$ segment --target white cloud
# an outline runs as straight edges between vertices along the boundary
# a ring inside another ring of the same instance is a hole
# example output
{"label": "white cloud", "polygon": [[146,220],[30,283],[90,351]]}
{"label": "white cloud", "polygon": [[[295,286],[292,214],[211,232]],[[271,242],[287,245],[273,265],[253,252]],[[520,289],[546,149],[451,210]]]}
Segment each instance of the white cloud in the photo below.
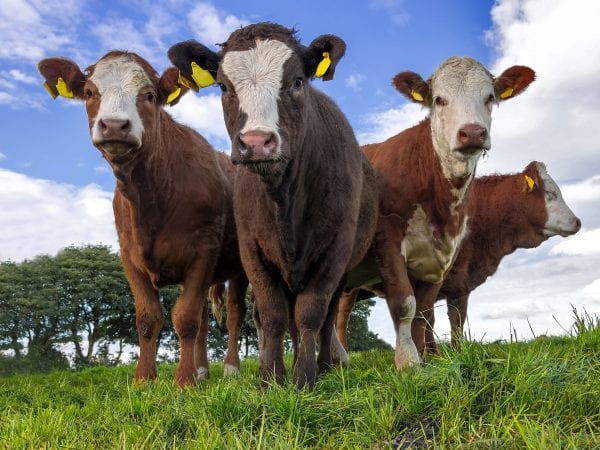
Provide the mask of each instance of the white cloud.
{"label": "white cloud", "polygon": [[0,169],[0,227],[3,231],[0,237],[0,261],[9,259],[17,261],[42,253],[55,254],[59,249],[72,244],[101,243],[112,245],[114,249],[118,248],[112,208],[112,193],[107,192],[92,184],[80,188],[47,180],[33,178],[11,171]]}
{"label": "white cloud", "polygon": [[574,236],[567,239],[561,242],[553,248],[550,253],[554,255],[600,255],[600,229],[593,229],[595,230],[584,231],[580,232]]}
{"label": "white cloud", "polygon": [[235,30],[250,23],[245,20],[218,10],[211,3],[201,2],[196,5],[188,15],[188,22],[189,26],[196,34],[200,42],[208,46],[214,46],[214,44],[225,42],[231,33]]}
{"label": "white cloud", "polygon": [[[130,19],[118,19],[108,20],[97,24],[92,27],[91,31],[100,42],[102,47],[106,49],[126,50],[137,53],[150,61],[154,61],[159,58],[155,54],[146,37]],[[102,55],[95,55],[98,58]]]}
{"label": "white cloud", "polygon": [[366,76],[363,75],[359,73],[353,73],[346,78],[345,82],[346,86],[355,91],[357,91],[361,90],[361,86],[362,82],[366,80]]}
{"label": "white cloud", "polygon": [[32,76],[28,75],[21,71],[16,69],[13,69],[8,72],[11,77],[15,80],[26,84],[36,84],[40,81],[38,79]]}
{"label": "white cloud", "polygon": [[525,93],[502,104],[494,116],[490,157],[480,165],[480,170],[506,172],[522,167],[530,158],[546,162],[558,179],[580,179],[600,174],[600,144],[596,130],[600,117],[600,88],[597,81],[600,77],[600,29],[597,25],[597,19],[600,15],[600,3],[595,0],[567,2],[558,0],[497,1],[492,11],[494,27],[487,35],[488,41],[494,48],[498,56],[491,71],[498,75],[509,66],[517,64],[528,65],[536,71],[537,79]]}
{"label": "white cloud", "polygon": [[407,11],[403,9],[403,0],[369,0],[369,7],[375,10],[382,10],[386,12],[386,16],[398,25],[403,26],[409,24],[410,16]]}
{"label": "white cloud", "polygon": [[569,202],[595,202],[600,201],[600,175],[596,175],[579,182],[570,184],[561,189],[564,198]]}
{"label": "white cloud", "polygon": [[7,159],[7,157],[4,153],[0,152],[0,161]]}
{"label": "white cloud", "polygon": [[102,174],[111,172],[110,171],[110,169],[106,166],[97,166],[93,168],[94,172]]}
{"label": "white cloud", "polygon": [[582,288],[581,294],[592,301],[600,303],[600,278],[587,285]]}
{"label": "white cloud", "polygon": [[416,124],[428,115],[428,110],[415,103],[410,103],[403,106],[380,112],[368,114],[362,119],[366,126],[366,131],[358,132],[357,137],[361,145],[371,143],[383,141],[405,129]]}
{"label": "white cloud", "polygon": [[184,96],[179,103],[169,110],[176,120],[193,128],[205,137],[214,146],[218,148],[229,145],[230,140],[224,122],[221,100],[220,94],[208,94],[202,89],[198,95],[191,92]]}

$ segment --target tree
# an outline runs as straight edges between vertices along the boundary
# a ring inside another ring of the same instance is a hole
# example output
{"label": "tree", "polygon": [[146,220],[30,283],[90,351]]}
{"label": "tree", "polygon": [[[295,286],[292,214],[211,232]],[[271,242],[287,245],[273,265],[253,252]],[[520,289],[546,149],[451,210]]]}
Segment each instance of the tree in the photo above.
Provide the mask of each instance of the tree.
{"label": "tree", "polygon": [[350,351],[363,351],[373,349],[383,349],[390,350],[393,348],[390,345],[368,329],[368,318],[370,314],[370,309],[376,302],[372,299],[367,299],[356,303],[350,316],[348,327],[348,345]]}

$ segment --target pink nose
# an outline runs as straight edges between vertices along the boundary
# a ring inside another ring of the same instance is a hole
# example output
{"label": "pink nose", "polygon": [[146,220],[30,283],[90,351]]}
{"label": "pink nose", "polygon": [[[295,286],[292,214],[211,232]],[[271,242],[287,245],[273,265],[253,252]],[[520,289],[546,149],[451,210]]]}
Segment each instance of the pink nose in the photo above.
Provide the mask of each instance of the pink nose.
{"label": "pink nose", "polygon": [[131,123],[129,120],[115,119],[99,119],[99,125],[102,137],[106,140],[126,140],[131,130]]}
{"label": "pink nose", "polygon": [[277,148],[277,140],[274,133],[257,130],[252,130],[240,135],[240,140],[243,145],[242,153],[246,153],[247,157],[254,160],[259,159],[269,159],[275,152]]}
{"label": "pink nose", "polygon": [[476,124],[469,124],[464,126],[459,129],[457,137],[458,141],[462,146],[469,147],[479,147],[484,145],[487,139],[487,129]]}

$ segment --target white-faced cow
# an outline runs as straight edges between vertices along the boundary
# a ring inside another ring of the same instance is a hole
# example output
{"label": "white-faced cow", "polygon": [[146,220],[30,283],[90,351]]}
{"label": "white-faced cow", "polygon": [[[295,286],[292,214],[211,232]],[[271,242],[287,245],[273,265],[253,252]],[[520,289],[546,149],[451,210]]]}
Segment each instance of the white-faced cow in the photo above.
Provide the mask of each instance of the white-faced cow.
{"label": "white-faced cow", "polygon": [[[245,27],[232,33],[218,54],[193,41],[180,43],[170,49],[169,56],[185,78],[200,78],[198,68],[208,70],[221,87],[225,120],[232,142],[232,160],[239,164],[235,180],[234,207],[243,264],[254,291],[257,324],[261,338],[260,362],[262,378],[274,375],[278,381],[284,377],[282,337],[289,326],[295,345],[295,379],[298,386],[313,386],[318,374],[329,366],[331,359],[329,344],[344,274],[360,261],[370,244],[377,219],[377,188],[374,173],[359,148],[349,123],[332,100],[312,87],[310,78],[322,76],[326,80],[333,78],[336,65],[345,52],[345,43],[334,35],[324,35],[317,38],[307,47],[300,44],[293,31],[275,24],[262,23]],[[316,342],[321,341],[319,356],[315,361]]]}
{"label": "white-faced cow", "polygon": [[[461,245],[457,257],[445,279],[438,295],[438,300],[445,298],[448,304],[447,310],[450,321],[452,343],[455,348],[459,345],[467,313],[468,299],[471,292],[485,282],[487,278],[495,273],[503,257],[520,248],[535,248],[552,236],[559,235],[564,237],[576,233],[582,224],[563,200],[559,187],[547,172],[544,163],[532,162],[522,172],[508,175],[494,175],[475,178],[472,184],[472,191],[467,200],[468,233]],[[340,301],[336,327],[341,344],[347,349],[347,326],[350,313],[355,301],[374,296],[371,291],[362,291],[342,296]],[[433,332],[434,318],[433,309],[423,312],[427,320],[426,349],[431,352],[437,352]]]}
{"label": "white-faced cow", "polygon": [[[232,208],[232,186],[234,167],[225,155],[212,149],[205,139],[191,129],[175,122],[163,108],[166,103],[174,103],[186,88],[178,84],[179,70],[169,67],[160,78],[146,61],[134,53],[111,51],[83,72],[75,63],[63,58],[50,58],[39,62],[39,69],[46,80],[45,86],[53,96],[59,95],[85,101],[91,138],[117,177],[113,205],[123,265],[135,300],[136,324],[140,346],[140,353],[134,376],[137,381],[156,378],[156,343],[164,320],[158,293],[159,287],[172,284],[181,284],[182,292],[172,311],[173,324],[180,341],[180,359],[176,374],[176,383],[182,387],[208,375],[207,346],[208,316],[206,293],[210,284],[232,279],[228,308],[243,308],[246,280],[241,267]],[[236,371],[239,366],[237,350],[237,335],[233,335],[226,361],[226,371]],[[240,324],[232,324],[235,331]]]}
{"label": "white-faced cow", "polygon": [[356,271],[359,275],[349,274],[349,289],[360,287],[372,288],[381,280],[396,332],[396,346],[395,363],[398,370],[417,363],[424,348],[425,319],[420,311],[429,309],[435,300],[442,282],[454,259],[459,245],[467,231],[467,217],[465,203],[477,163],[482,153],[490,148],[490,130],[492,109],[495,104],[520,94],[534,79],[534,71],[524,66],[512,66],[495,79],[478,61],[464,57],[452,57],[440,65],[429,80],[425,81],[415,72],[402,72],[394,77],[393,84],[398,91],[413,101],[430,108],[430,116],[419,124],[381,143],[364,146],[364,151],[375,169],[381,182],[380,218],[373,251],[375,258],[367,258]]}

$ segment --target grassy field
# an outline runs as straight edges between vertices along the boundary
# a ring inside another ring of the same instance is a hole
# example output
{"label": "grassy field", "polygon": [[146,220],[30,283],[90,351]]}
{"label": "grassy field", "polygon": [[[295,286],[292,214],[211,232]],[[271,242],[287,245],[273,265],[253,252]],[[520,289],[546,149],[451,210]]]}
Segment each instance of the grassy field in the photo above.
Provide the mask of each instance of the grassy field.
{"label": "grassy field", "polygon": [[172,384],[174,365],[160,365],[158,381],[132,387],[132,365],[109,369],[100,367],[78,372],[58,372],[0,378],[0,448],[192,448],[197,449],[356,448],[407,448],[410,441],[414,448],[490,448],[573,449],[600,448],[600,328],[596,321],[581,322],[575,337],[554,338],[542,337],[523,343],[467,343],[460,352],[450,352],[443,347],[441,356],[429,360],[422,368],[404,373],[394,371],[392,352],[369,352],[353,355],[350,368],[335,370],[323,377],[313,392],[299,391],[291,386],[259,387],[257,360],[243,362],[243,376],[233,379],[223,379],[221,364],[211,365],[211,379],[195,388],[179,391]]}

